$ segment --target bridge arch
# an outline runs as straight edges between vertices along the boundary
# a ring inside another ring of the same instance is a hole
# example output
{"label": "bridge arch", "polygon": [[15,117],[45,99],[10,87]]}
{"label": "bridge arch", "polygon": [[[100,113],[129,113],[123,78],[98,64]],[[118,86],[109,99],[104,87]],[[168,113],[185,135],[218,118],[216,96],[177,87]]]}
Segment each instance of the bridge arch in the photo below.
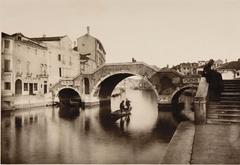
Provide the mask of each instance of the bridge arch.
{"label": "bridge arch", "polygon": [[59,99],[60,103],[69,104],[70,104],[70,100],[71,101],[79,102],[79,106],[82,102],[82,99],[80,94],[79,91],[72,87],[61,87],[63,88],[59,88],[56,92],[56,95]]}
{"label": "bridge arch", "polygon": [[182,93],[183,92],[188,89],[196,89],[197,91],[198,86],[196,85],[189,84],[191,85],[186,85],[177,89],[177,90],[174,91],[176,92],[173,92],[170,99],[171,101],[171,103],[173,103],[175,99],[179,97]]}
{"label": "bridge arch", "polygon": [[147,77],[144,75],[143,75],[136,73],[128,71],[119,71],[117,72],[111,73],[101,78],[95,85],[92,90],[91,94],[92,98],[96,93],[98,90],[98,95],[100,99],[100,100],[105,98],[109,98],[111,95],[114,89],[117,85],[119,83],[126,78],[133,76],[139,76],[143,78],[151,87],[151,88],[154,92],[157,98],[158,99],[159,99],[159,95],[157,90],[155,86],[153,84],[149,79],[149,77]]}

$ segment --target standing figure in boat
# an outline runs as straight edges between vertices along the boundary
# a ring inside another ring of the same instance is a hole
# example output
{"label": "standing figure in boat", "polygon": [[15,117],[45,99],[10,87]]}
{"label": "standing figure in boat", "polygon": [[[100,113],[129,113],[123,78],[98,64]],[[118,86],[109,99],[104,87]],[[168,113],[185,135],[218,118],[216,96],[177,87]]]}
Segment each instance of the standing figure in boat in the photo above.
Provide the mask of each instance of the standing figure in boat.
{"label": "standing figure in boat", "polygon": [[120,109],[121,113],[125,110],[125,106],[124,101],[123,99],[120,104]]}
{"label": "standing figure in boat", "polygon": [[126,111],[132,110],[131,109],[131,101],[127,99],[126,100]]}

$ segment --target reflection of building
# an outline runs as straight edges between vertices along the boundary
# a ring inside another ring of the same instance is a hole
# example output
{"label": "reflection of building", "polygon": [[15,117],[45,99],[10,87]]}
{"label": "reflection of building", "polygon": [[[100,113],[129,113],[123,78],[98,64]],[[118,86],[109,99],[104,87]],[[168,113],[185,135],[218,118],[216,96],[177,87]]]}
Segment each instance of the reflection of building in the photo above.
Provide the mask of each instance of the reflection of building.
{"label": "reflection of building", "polygon": [[[90,36],[89,33],[77,39],[77,50],[72,48],[72,43],[68,36],[47,37],[44,35],[43,37],[31,38],[27,37],[20,33],[16,33],[12,35],[2,33],[1,51],[2,59],[2,68],[1,77],[2,75],[1,84],[2,96],[38,95],[40,95],[48,93],[50,87],[62,79],[75,77],[81,73],[81,71],[90,72],[105,63],[105,51],[100,41],[94,37]],[[82,56],[86,55],[88,53],[84,61]],[[79,66],[86,66],[82,68]]]}
{"label": "reflection of building", "polygon": [[240,79],[240,59],[237,60],[239,61],[234,61],[228,62],[224,64],[217,69],[222,75],[223,79]]}

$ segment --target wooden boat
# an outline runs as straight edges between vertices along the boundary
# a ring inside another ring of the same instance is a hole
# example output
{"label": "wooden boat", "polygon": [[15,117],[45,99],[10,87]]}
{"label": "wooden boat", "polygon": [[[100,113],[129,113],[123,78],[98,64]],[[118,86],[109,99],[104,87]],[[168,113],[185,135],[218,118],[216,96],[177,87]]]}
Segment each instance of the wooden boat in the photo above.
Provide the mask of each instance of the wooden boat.
{"label": "wooden boat", "polygon": [[122,112],[119,110],[117,110],[111,113],[111,119],[114,121],[116,121],[121,118],[126,116],[131,115],[132,106],[131,108],[130,106],[129,110],[122,111]]}

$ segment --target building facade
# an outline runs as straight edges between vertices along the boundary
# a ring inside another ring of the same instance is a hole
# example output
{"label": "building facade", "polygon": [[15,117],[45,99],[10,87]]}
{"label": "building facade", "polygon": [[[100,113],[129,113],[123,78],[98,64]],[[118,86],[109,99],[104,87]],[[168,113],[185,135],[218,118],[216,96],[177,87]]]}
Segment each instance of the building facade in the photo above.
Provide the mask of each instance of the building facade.
{"label": "building facade", "polygon": [[89,34],[89,26],[86,34],[82,36],[77,39],[77,47],[74,49],[77,50],[79,52],[81,61],[81,72],[84,73],[90,73],[101,66],[105,63],[105,57],[106,53],[104,48],[102,44],[98,39],[94,37]]}
{"label": "building facade", "polygon": [[14,35],[9,35],[5,33],[2,33],[2,49],[1,55],[2,57],[1,66],[2,64],[1,73],[2,76],[1,83],[2,96],[23,95],[33,95],[43,93],[47,93],[47,87],[46,85],[48,81],[49,74],[48,73],[46,53],[47,55],[47,47],[32,40],[26,37],[20,33],[12,34]]}

